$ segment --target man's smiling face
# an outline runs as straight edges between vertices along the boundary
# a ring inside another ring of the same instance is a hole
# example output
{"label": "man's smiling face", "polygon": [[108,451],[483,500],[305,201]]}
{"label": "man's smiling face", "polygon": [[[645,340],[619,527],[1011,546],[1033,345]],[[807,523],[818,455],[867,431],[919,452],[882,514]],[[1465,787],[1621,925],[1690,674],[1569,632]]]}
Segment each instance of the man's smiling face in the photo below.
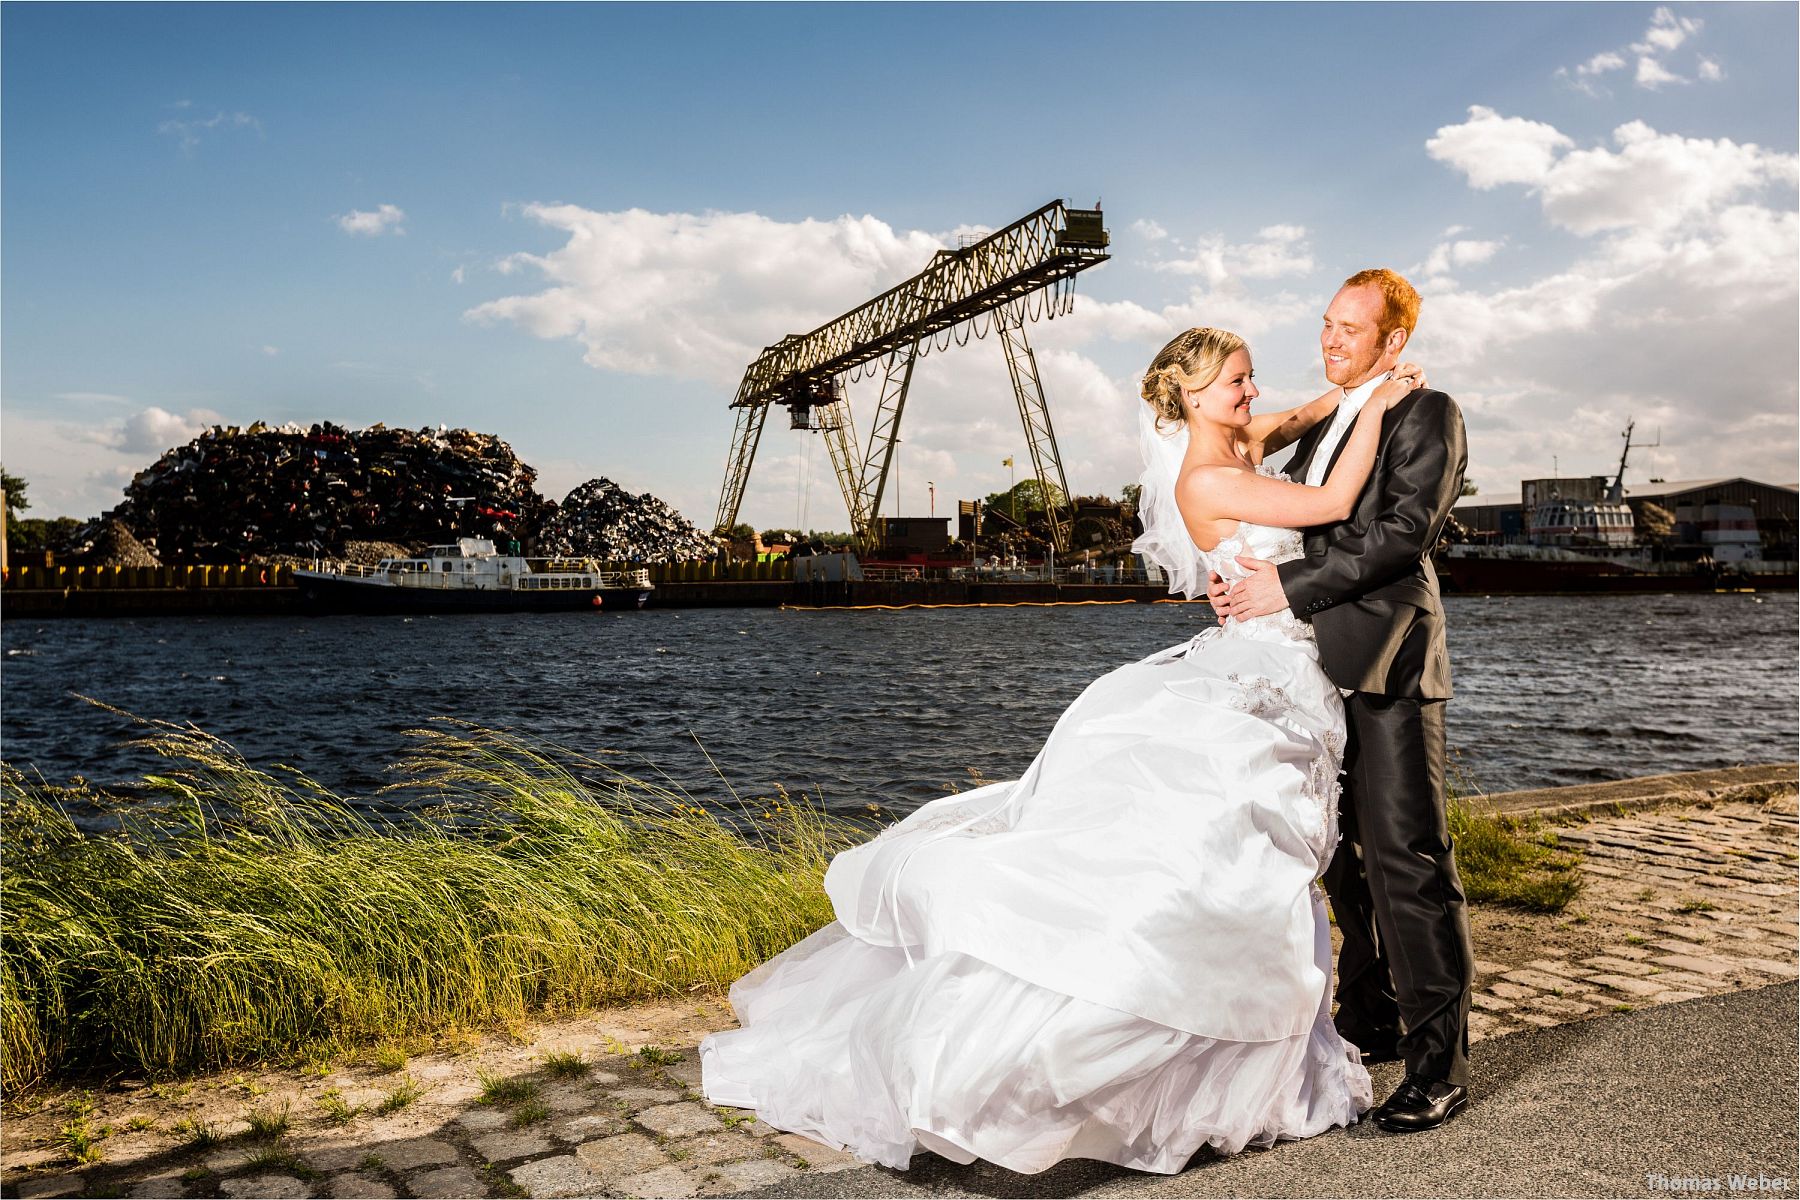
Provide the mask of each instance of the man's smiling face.
{"label": "man's smiling face", "polygon": [[[1326,377],[1332,384],[1347,388],[1354,388],[1390,367],[1388,341],[1378,331],[1384,308],[1384,297],[1374,284],[1342,288],[1333,298],[1324,315],[1320,342]],[[1391,354],[1397,358],[1400,347],[1395,346]]]}

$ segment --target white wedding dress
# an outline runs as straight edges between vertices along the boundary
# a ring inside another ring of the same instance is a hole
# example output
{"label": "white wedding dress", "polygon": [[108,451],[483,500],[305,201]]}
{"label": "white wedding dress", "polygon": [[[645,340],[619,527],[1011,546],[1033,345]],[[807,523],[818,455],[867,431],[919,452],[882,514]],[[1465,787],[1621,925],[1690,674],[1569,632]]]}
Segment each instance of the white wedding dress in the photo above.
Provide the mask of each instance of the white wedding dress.
{"label": "white wedding dress", "polygon": [[[824,881],[837,919],[745,975],[729,991],[741,1027],[701,1042],[702,1088],[709,1103],[753,1109],[766,1122],[901,1170],[922,1147],[964,1164],[978,1158],[1027,1174],[1072,1157],[1173,1174],[1203,1145],[1229,1153],[1352,1123],[1373,1103],[1370,1077],[1330,1020],[1332,951],[1320,877],[1337,842],[1335,803],[1344,736],[1342,700],[1321,669],[1309,626],[1285,612],[1205,632],[1098,678],[1065,710],[1023,777],[936,799],[831,862]],[[1237,553],[1281,562],[1302,552],[1298,532],[1248,524],[1194,563],[1240,578]]]}

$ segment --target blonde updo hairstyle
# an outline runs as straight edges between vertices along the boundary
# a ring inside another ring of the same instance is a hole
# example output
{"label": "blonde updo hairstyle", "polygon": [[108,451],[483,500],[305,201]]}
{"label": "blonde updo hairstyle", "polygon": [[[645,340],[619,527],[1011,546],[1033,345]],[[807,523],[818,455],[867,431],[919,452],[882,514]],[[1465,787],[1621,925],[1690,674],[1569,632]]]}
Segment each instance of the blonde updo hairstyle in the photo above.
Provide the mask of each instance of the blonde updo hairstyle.
{"label": "blonde updo hairstyle", "polygon": [[1244,339],[1229,331],[1207,327],[1185,330],[1169,342],[1153,360],[1142,381],[1141,396],[1151,406],[1156,418],[1158,431],[1162,433],[1164,420],[1180,425],[1186,424],[1186,414],[1182,401],[1183,389],[1202,390],[1216,379],[1229,355],[1246,346]]}

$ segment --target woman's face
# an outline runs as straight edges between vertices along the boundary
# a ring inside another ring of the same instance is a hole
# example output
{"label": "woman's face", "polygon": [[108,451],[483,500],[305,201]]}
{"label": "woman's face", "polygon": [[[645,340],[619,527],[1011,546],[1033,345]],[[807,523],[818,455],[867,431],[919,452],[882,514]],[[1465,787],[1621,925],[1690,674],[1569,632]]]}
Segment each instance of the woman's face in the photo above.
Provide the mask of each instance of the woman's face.
{"label": "woman's face", "polygon": [[1206,422],[1233,427],[1245,427],[1251,422],[1251,402],[1260,395],[1254,383],[1251,358],[1247,348],[1240,348],[1228,356],[1218,376],[1204,388],[1196,390],[1184,390],[1184,401]]}

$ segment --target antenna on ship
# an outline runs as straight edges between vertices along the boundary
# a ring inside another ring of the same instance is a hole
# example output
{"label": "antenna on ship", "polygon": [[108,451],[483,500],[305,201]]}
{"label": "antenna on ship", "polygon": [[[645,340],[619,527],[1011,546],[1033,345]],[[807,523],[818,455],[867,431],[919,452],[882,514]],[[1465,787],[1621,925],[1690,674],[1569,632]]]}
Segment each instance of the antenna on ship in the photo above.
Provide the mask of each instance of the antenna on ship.
{"label": "antenna on ship", "polygon": [[[1632,436],[1635,426],[1635,417],[1628,421],[1627,429],[1621,433],[1625,443],[1622,451],[1617,474],[1608,489],[1606,496],[1607,502],[1616,503],[1623,501],[1623,479],[1630,451],[1633,447]],[[1638,448],[1654,448],[1660,446],[1660,427],[1656,441],[1652,443],[1639,443]]]}

